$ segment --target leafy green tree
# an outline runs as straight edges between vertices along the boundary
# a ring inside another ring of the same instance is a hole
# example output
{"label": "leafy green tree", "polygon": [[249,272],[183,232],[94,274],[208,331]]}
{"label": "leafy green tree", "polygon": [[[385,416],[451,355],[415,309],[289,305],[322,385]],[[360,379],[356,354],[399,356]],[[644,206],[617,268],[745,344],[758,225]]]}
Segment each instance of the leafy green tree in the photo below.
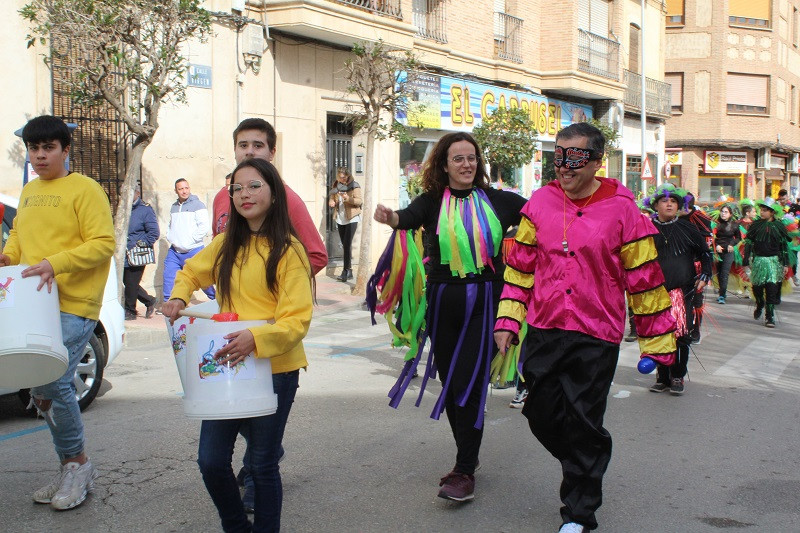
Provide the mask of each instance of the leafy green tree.
{"label": "leafy green tree", "polygon": [[414,83],[423,66],[412,51],[393,48],[380,40],[373,43],[356,43],[352,49],[352,55],[345,63],[344,76],[348,84],[347,92],[357,97],[360,103],[349,108],[349,117],[357,131],[363,131],[366,135],[366,149],[363,184],[363,211],[358,270],[356,274],[356,282],[352,290],[353,294],[364,294],[367,281],[371,270],[372,204],[373,164],[375,160],[375,142],[390,139],[405,142],[414,140],[408,133],[407,125],[398,120],[398,116],[407,116]]}
{"label": "leafy green tree", "polygon": [[512,170],[529,163],[536,153],[537,135],[536,127],[528,113],[518,108],[511,108],[499,107],[482,120],[481,124],[475,127],[472,133],[482,150],[486,159],[492,167],[495,180],[502,177],[504,169],[507,176],[513,176]]}
{"label": "leafy green tree", "polygon": [[[203,41],[211,34],[211,14],[201,7],[202,0],[32,0],[18,12],[31,26],[27,37],[29,48],[38,42],[44,45],[55,35],[68,40],[77,59],[78,76],[57,80],[67,86],[75,103],[84,106],[92,106],[104,101],[114,108],[132,135],[133,141],[115,215],[116,258],[120,291],[130,213],[136,185],[140,179],[142,157],[157,131],[159,113],[163,104],[170,101],[185,103],[186,75],[189,66],[183,47],[191,40]],[[50,55],[45,55],[44,60],[49,65],[52,57],[62,52],[51,45]]]}

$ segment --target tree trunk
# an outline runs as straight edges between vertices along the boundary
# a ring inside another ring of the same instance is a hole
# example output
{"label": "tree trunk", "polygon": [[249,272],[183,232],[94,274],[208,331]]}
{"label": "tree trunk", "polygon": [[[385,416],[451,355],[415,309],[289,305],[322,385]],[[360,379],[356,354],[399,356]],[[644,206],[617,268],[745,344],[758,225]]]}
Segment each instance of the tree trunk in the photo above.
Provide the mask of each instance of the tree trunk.
{"label": "tree trunk", "polygon": [[371,246],[373,214],[373,194],[372,190],[373,176],[373,167],[375,147],[375,132],[367,131],[366,151],[365,172],[362,187],[363,196],[361,234],[358,266],[355,283],[350,293],[356,295],[365,295],[366,284],[371,272]]}
{"label": "tree trunk", "polygon": [[127,241],[129,224],[135,189],[140,177],[143,153],[151,141],[152,137],[138,136],[131,151],[125,177],[120,191],[114,223],[116,245],[114,256],[116,264],[116,272],[118,284],[118,297],[120,302],[124,304],[123,272],[127,247]]}

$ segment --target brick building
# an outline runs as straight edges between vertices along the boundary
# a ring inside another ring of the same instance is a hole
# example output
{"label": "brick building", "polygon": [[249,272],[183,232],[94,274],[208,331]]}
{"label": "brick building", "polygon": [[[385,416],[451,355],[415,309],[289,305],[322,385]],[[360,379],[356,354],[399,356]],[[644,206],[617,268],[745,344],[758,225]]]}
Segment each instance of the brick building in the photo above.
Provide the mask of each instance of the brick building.
{"label": "brick building", "polygon": [[667,0],[666,57],[665,78],[672,86],[672,116],[667,123],[667,141],[673,179],[699,195],[700,202],[714,202],[721,196],[760,198],[766,196],[776,197],[781,187],[790,190],[793,197],[798,196],[798,153],[800,149],[799,97],[800,77],[800,3],[796,0]]}

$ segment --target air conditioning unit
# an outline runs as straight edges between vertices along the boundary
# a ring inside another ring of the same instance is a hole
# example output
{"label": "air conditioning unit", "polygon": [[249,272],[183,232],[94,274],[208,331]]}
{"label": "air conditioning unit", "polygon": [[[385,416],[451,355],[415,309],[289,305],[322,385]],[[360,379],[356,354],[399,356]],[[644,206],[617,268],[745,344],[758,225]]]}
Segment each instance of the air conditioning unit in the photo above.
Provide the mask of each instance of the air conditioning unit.
{"label": "air conditioning unit", "polygon": [[242,52],[243,54],[255,57],[262,57],[266,48],[265,29],[263,25],[250,23],[244,27],[242,34]]}
{"label": "air conditioning unit", "polygon": [[794,173],[800,172],[800,154],[794,153],[790,155],[787,166],[787,171]]}
{"label": "air conditioning unit", "polygon": [[246,0],[232,0],[231,5],[231,10],[240,14],[245,10],[245,8]]}
{"label": "air conditioning unit", "polygon": [[762,148],[758,149],[756,159],[756,168],[761,169],[765,169],[770,168],[771,160],[771,152],[769,148]]}

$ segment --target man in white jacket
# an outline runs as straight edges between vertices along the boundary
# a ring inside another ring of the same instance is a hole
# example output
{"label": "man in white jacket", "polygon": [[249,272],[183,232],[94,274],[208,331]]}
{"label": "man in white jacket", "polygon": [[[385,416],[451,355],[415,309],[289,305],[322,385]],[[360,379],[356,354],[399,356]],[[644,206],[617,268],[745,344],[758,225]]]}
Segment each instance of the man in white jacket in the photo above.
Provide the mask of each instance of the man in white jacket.
{"label": "man in white jacket", "polygon": [[[210,230],[209,216],[207,209],[197,196],[191,194],[190,185],[186,179],[180,178],[175,183],[175,191],[178,196],[177,200],[171,207],[169,228],[167,234],[167,239],[171,244],[164,262],[163,279],[163,293],[164,301],[169,300],[177,271],[182,269],[186,261],[204,248],[203,240]],[[214,286],[202,289],[211,300],[215,298]]]}

